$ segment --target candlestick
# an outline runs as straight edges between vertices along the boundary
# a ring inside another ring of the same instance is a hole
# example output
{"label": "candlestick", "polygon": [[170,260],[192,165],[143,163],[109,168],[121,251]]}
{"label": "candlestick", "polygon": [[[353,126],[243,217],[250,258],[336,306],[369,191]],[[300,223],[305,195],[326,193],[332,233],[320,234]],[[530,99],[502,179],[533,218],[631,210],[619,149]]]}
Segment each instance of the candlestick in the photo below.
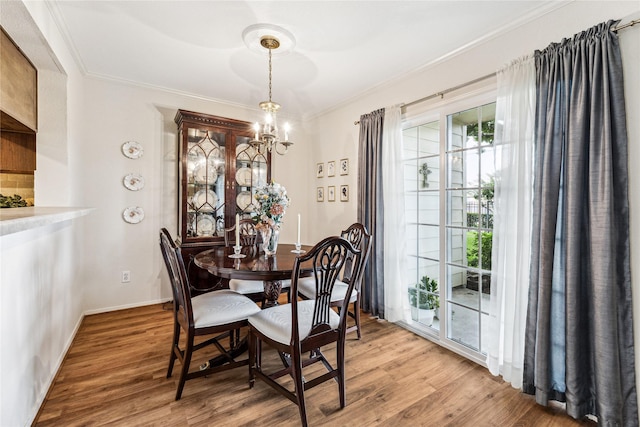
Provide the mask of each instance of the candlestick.
{"label": "candlestick", "polygon": [[297,231],[297,240],[295,244],[295,249],[290,251],[293,253],[302,254],[300,253],[305,253],[305,251],[301,249],[300,236],[301,220],[301,216],[302,215],[298,214]]}

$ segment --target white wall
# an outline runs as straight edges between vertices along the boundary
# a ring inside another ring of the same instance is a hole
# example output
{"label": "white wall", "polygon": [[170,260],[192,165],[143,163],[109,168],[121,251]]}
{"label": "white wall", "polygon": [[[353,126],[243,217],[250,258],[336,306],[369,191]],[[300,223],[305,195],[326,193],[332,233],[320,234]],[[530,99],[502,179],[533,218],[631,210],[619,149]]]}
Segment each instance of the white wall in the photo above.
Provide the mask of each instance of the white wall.
{"label": "white wall", "polygon": [[[175,235],[176,231],[177,181],[176,175],[177,129],[174,119],[177,109],[183,109],[244,120],[256,119],[257,112],[168,93],[96,79],[86,79],[84,83],[84,105],[88,106],[78,130],[82,140],[77,142],[77,154],[83,161],[78,166],[80,205],[98,208],[85,223],[86,264],[85,307],[90,313],[171,299],[169,283],[163,283],[164,271],[158,246],[158,229],[166,227]],[[293,242],[295,238],[297,212],[306,217],[304,169],[297,166],[308,158],[304,130],[296,125],[295,139],[299,141],[283,158],[274,154],[273,179],[285,185],[293,202],[286,216],[281,238],[283,242]],[[141,206],[145,211],[145,218],[140,224],[132,225],[122,221],[122,210],[128,206]],[[130,172],[140,173],[145,179],[145,188],[136,192],[128,191],[122,184],[123,177]],[[144,154],[140,159],[132,160],[122,155],[121,144],[130,140],[138,141],[144,148]],[[131,283],[121,284],[120,279],[122,270],[131,271]]]}

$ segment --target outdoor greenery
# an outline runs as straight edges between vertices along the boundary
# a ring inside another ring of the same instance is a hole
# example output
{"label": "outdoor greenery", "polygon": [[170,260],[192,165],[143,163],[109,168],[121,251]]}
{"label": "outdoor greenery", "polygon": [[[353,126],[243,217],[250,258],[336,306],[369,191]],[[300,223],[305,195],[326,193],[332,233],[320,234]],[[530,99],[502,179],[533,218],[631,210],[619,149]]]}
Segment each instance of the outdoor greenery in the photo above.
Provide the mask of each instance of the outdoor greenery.
{"label": "outdoor greenery", "polygon": [[422,277],[420,282],[414,287],[410,287],[408,290],[411,306],[417,307],[421,309],[439,309],[438,284],[435,279],[431,279],[426,275]]}
{"label": "outdoor greenery", "polygon": [[492,232],[482,232],[481,236],[482,254],[481,266],[478,265],[479,257],[478,231],[467,231],[467,265],[471,267],[481,268],[487,270],[491,270],[492,244]]}
{"label": "outdoor greenery", "polygon": [[[494,137],[495,124],[494,120],[490,120],[482,122],[482,142],[488,144],[492,145]],[[474,137],[477,141],[478,137],[478,133],[479,127],[477,122],[472,124],[468,124],[466,129],[467,131],[467,136]]]}

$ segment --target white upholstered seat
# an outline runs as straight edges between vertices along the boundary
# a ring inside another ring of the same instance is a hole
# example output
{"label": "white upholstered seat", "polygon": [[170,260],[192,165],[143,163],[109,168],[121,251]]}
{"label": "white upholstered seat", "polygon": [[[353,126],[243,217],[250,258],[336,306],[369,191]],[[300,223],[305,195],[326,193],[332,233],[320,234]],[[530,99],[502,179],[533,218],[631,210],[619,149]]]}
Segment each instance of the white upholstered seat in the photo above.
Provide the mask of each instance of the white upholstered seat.
{"label": "white upholstered seat", "polygon": [[229,290],[219,290],[196,296],[191,299],[195,328],[200,328],[223,325],[243,320],[256,313],[260,312],[260,308],[252,301],[243,295]]}
{"label": "white upholstered seat", "polygon": [[[261,333],[282,344],[288,345],[291,339],[292,313],[290,304],[284,304],[262,310],[258,313],[251,316],[248,320],[249,324]],[[298,301],[298,320],[300,340],[304,340],[308,335],[311,329],[313,313],[315,301],[313,300]],[[333,310],[329,310],[329,325],[334,329],[338,327],[340,319],[339,315]]]}
{"label": "white upholstered seat", "polygon": [[[263,281],[255,280],[231,279],[229,282],[229,289],[233,291],[244,295],[264,293],[264,285]],[[282,289],[290,288],[291,284],[291,279],[282,280]]]}
{"label": "white upholstered seat", "polygon": [[[299,278],[298,289],[298,293],[303,295],[309,299],[315,299],[316,295],[315,284],[315,278],[312,277]],[[336,280],[334,287],[332,291],[330,301],[333,303],[343,301],[346,295],[349,285],[339,280]],[[354,288],[349,302],[352,303],[356,301],[358,296],[357,290]]]}

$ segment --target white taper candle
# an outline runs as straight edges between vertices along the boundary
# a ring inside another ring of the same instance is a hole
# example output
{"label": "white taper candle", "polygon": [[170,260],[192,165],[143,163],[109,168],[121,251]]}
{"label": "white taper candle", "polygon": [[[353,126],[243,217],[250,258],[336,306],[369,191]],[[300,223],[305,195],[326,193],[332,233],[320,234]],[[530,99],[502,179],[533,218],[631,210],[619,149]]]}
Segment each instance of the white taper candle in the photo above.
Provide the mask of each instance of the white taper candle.
{"label": "white taper candle", "polygon": [[240,226],[239,219],[239,214],[236,214],[235,223],[235,239],[236,243],[235,244],[236,246],[240,246],[240,242],[239,233],[240,233],[239,226]]}

